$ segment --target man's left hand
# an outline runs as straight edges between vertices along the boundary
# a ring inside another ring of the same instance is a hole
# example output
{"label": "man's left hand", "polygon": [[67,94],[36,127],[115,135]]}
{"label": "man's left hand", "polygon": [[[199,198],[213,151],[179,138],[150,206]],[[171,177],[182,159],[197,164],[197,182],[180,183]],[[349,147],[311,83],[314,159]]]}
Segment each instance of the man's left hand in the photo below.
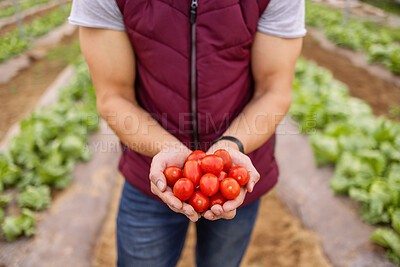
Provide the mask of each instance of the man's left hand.
{"label": "man's left hand", "polygon": [[228,151],[232,159],[232,167],[236,166],[240,166],[244,167],[248,170],[250,178],[248,182],[245,187],[241,187],[240,195],[235,199],[226,201],[223,206],[219,205],[215,205],[211,207],[211,209],[203,213],[202,216],[209,220],[226,219],[233,219],[236,214],[236,210],[243,202],[245,198],[247,191],[252,192],[254,189],[255,184],[259,181],[260,175],[253,165],[249,157],[239,151],[237,145],[231,141],[222,140],[212,146],[206,153],[209,154],[213,154],[216,150],[220,149],[224,149]]}

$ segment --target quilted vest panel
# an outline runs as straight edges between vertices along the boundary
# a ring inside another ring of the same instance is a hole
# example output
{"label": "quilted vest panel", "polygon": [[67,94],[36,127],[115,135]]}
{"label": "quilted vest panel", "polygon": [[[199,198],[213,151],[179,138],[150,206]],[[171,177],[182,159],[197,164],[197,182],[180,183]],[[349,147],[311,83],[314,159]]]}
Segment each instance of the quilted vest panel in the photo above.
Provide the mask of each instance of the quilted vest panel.
{"label": "quilted vest panel", "polygon": [[[191,0],[116,0],[124,18],[126,29],[136,55],[137,69],[135,89],[138,102],[146,110],[167,130],[188,146],[192,147],[191,106],[190,68],[191,60],[191,26],[189,18]],[[257,28],[258,19],[269,3],[269,0],[198,0],[196,24],[196,57],[197,93],[196,97],[199,143],[201,149],[207,150],[213,140],[221,135],[251,99],[254,90],[250,67],[250,50]],[[247,195],[245,204],[253,201],[272,188],[277,181],[278,171],[274,156],[275,135],[269,141],[249,155],[262,176],[253,193]],[[119,166],[120,170],[126,179],[144,193],[157,199],[150,191],[149,170],[151,159],[135,152],[127,147],[122,154]]]}

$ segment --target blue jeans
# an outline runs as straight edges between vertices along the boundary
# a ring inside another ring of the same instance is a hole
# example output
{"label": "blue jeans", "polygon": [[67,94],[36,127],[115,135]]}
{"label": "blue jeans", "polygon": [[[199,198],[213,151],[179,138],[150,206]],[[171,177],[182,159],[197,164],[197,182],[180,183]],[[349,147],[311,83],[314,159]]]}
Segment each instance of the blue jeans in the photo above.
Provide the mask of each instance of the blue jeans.
{"label": "blue jeans", "polygon": [[[145,195],[127,182],[125,182],[120,203],[117,220],[117,237],[118,259],[117,265],[121,267],[166,267],[175,266],[180,256],[185,240],[189,222],[186,216],[174,212],[166,205]],[[247,247],[257,215],[260,200],[256,201],[237,210],[236,218],[229,220],[222,219],[214,221],[210,221],[202,218],[196,223],[197,232],[196,263],[198,267],[234,267],[239,265]]]}

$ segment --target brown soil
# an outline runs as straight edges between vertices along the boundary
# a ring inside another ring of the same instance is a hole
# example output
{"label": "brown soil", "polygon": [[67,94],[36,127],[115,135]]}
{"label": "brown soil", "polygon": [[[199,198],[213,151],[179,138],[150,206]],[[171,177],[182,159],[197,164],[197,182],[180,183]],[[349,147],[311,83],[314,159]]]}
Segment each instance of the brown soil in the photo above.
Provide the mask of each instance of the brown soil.
{"label": "brown soil", "polygon": [[[30,113],[46,89],[56,79],[59,74],[68,64],[65,60],[53,59],[49,59],[45,57],[45,58],[34,61],[28,68],[22,71],[9,82],[5,84],[0,85],[1,110],[0,115],[0,141],[4,136],[10,127],[19,121],[23,117]],[[67,45],[72,44],[78,37],[77,32],[71,36],[65,38],[60,43],[60,45]]]}
{"label": "brown soil", "polygon": [[[299,221],[290,214],[277,197],[275,193],[273,192],[262,198],[262,203],[251,241],[243,261],[242,266],[256,267],[260,266],[295,267],[327,267],[331,266],[325,257],[320,246],[317,236],[303,227]],[[95,267],[106,267],[115,266],[116,260],[115,227],[116,217],[118,205],[123,179],[121,177],[115,190],[108,217],[104,225],[103,231],[96,248],[93,265]],[[191,224],[178,267],[186,267],[195,266],[194,256],[195,240],[195,225]]]}
{"label": "brown soil", "polygon": [[343,82],[349,87],[351,95],[362,99],[368,102],[372,108],[375,115],[388,115],[389,108],[400,104],[400,89],[392,84],[372,75],[365,70],[354,66],[348,59],[333,52],[327,50],[319,46],[319,44],[308,35],[304,40],[304,44],[302,54],[308,59],[315,61],[319,65],[328,69],[332,72],[335,78]]}
{"label": "brown soil", "polygon": [[114,189],[112,200],[110,206],[109,212],[105,221],[101,235],[97,244],[95,250],[93,261],[93,267],[108,267],[115,266],[117,258],[116,249],[116,234],[115,230],[116,226],[116,220],[119,202],[120,197],[124,179],[120,174],[119,176]]}
{"label": "brown soil", "polygon": [[[50,8],[46,9],[26,17],[23,19],[23,23],[26,24],[27,24],[38,18],[46,15],[52,11],[61,7],[58,6],[57,6]],[[13,30],[17,27],[17,23],[12,23],[0,29],[0,35],[7,33]]]}

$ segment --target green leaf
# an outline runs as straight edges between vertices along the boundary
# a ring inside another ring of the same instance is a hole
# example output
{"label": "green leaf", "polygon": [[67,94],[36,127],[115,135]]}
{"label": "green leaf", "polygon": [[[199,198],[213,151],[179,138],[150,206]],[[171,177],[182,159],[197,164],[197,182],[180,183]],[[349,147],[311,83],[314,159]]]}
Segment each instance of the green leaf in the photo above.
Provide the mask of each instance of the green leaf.
{"label": "green leaf", "polygon": [[28,209],[22,209],[22,214],[19,219],[19,223],[25,236],[29,237],[35,233],[35,216],[33,212]]}
{"label": "green leaf", "polygon": [[357,153],[357,157],[358,155],[362,160],[370,165],[373,169],[376,175],[379,176],[382,174],[384,169],[386,165],[386,161],[384,156],[379,151],[373,150],[362,150]]}
{"label": "green leaf", "polygon": [[375,139],[371,137],[357,132],[353,130],[351,134],[345,135],[341,135],[338,137],[340,146],[343,151],[352,152],[356,153],[356,155],[358,151],[366,150],[370,150],[377,146]]}
{"label": "green leaf", "polygon": [[20,206],[26,208],[30,208],[36,210],[41,210],[46,208],[51,202],[50,188],[45,185],[43,185],[39,187],[27,186],[26,188],[23,192],[18,195],[18,201]]}
{"label": "green leaf", "polygon": [[33,212],[28,209],[22,209],[22,214],[19,216],[10,216],[5,219],[2,225],[2,230],[3,234],[9,242],[10,241],[14,240],[18,237],[22,235],[29,236],[33,235],[35,231],[34,229],[35,225],[35,216]]}
{"label": "green leaf", "polygon": [[23,234],[23,230],[20,224],[20,218],[16,216],[8,216],[10,217],[6,217],[2,225],[2,232],[5,237],[8,241],[11,241],[15,239],[19,236]]}
{"label": "green leaf", "polygon": [[400,236],[392,230],[385,228],[377,228],[371,235],[370,239],[374,242],[381,246],[388,248],[390,248],[397,257],[400,257]]}
{"label": "green leaf", "polygon": [[387,182],[383,181],[375,180],[372,184],[369,191],[371,199],[374,200],[378,200],[382,202],[384,204],[388,204],[390,203],[392,199],[390,194],[390,190],[389,186]]}
{"label": "green leaf", "polygon": [[392,226],[399,234],[400,232],[400,209],[396,209],[392,214],[391,221],[392,219]]}
{"label": "green leaf", "polygon": [[49,158],[39,166],[37,168],[39,177],[44,184],[52,185],[58,182],[57,181],[62,179],[69,174],[69,172],[73,169],[74,165],[74,160],[65,160],[63,154],[57,151],[53,151],[49,156]]}
{"label": "green leaf", "polygon": [[400,162],[400,150],[398,150],[389,142],[382,142],[380,146],[380,149],[385,156],[390,160]]}
{"label": "green leaf", "polygon": [[22,190],[26,188],[26,187],[30,185],[33,186],[40,186],[42,183],[42,181],[36,172],[32,171],[29,171],[25,172],[20,175],[20,179],[16,186],[17,189]]}
{"label": "green leaf", "polygon": [[394,262],[397,266],[400,266],[400,257],[396,255],[393,251],[389,250],[387,252],[387,257],[390,261]]}
{"label": "green leaf", "polygon": [[368,203],[370,201],[370,197],[368,192],[364,190],[352,187],[349,191],[349,196],[353,199],[362,202]]}
{"label": "green leaf", "polygon": [[72,179],[73,180],[71,175],[67,175],[65,176],[64,176],[57,180],[53,185],[55,189],[63,189],[70,185],[72,183]]}
{"label": "green leaf", "polygon": [[11,196],[13,195],[9,194],[7,195],[0,195],[0,207],[4,207],[5,206],[11,202],[13,197]]}
{"label": "green leaf", "polygon": [[315,135],[310,136],[311,145],[312,145],[314,153],[314,157],[317,164],[318,165],[322,165],[336,162],[339,156],[339,152],[338,143],[336,139],[336,138],[319,134],[315,134]]}
{"label": "green leaf", "polygon": [[4,187],[9,187],[13,185],[18,181],[21,171],[21,170],[18,166],[14,164],[8,155],[7,156],[3,154],[2,156],[0,153],[0,181]]}
{"label": "green leaf", "polygon": [[349,190],[353,184],[351,180],[348,178],[344,176],[340,175],[335,175],[330,181],[329,185],[334,192],[338,194],[344,194],[348,193]]}
{"label": "green leaf", "polygon": [[70,135],[66,137],[65,137],[62,142],[61,145],[61,151],[67,154],[68,155],[75,157],[77,157],[81,154],[83,149],[84,149],[86,144],[85,143],[80,137],[74,135]]}
{"label": "green leaf", "polygon": [[335,169],[335,175],[350,177],[364,177],[370,179],[376,178],[376,173],[374,169],[372,164],[358,156],[344,151],[341,155]]}
{"label": "green leaf", "polygon": [[400,164],[392,164],[389,168],[388,175],[388,179],[389,183],[391,183],[396,184],[400,186]]}

